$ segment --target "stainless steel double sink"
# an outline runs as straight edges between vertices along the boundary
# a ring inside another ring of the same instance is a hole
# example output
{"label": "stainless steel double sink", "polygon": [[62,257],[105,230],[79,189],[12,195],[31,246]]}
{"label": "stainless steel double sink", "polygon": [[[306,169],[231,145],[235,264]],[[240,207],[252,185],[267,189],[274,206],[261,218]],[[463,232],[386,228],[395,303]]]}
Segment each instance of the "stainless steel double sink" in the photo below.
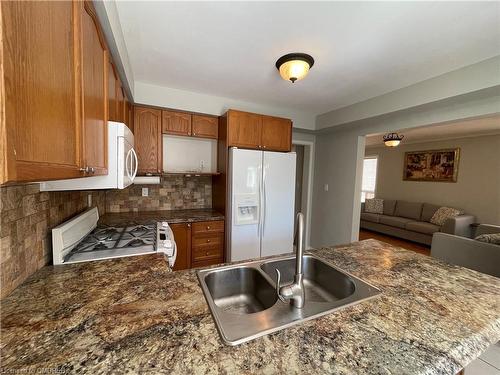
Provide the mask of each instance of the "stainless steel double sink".
{"label": "stainless steel double sink", "polygon": [[197,272],[201,286],[222,340],[229,345],[236,345],[285,328],[301,322],[315,318],[380,294],[378,289],[338,268],[312,255],[306,254],[303,258],[303,266],[305,293],[305,305],[301,310],[279,300],[276,291],[276,268],[280,271],[282,278],[281,285],[293,282],[295,267],[295,255],[265,260],[261,260],[202,270]]}

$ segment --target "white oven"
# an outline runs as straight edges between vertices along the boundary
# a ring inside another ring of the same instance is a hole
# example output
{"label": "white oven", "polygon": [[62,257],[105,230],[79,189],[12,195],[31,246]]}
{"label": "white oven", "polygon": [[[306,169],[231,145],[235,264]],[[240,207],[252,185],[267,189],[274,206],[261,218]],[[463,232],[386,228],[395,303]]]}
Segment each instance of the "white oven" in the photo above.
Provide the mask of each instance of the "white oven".
{"label": "white oven", "polygon": [[107,189],[123,189],[132,184],[137,173],[138,165],[138,160],[137,155],[134,149],[134,136],[130,129],[123,123],[113,122],[108,122],[108,175],[63,180],[49,181],[40,183],[40,191],[84,190]]}

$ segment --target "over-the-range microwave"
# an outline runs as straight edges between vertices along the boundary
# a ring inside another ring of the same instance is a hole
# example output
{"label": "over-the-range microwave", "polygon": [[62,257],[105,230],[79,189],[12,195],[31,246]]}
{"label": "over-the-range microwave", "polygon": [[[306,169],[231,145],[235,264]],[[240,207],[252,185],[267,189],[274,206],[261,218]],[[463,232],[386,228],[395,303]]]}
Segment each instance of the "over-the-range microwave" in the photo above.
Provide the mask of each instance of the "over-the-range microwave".
{"label": "over-the-range microwave", "polygon": [[123,123],[115,122],[108,122],[108,174],[106,175],[63,180],[49,181],[40,183],[40,191],[47,191],[83,190],[106,189],[123,189],[132,184],[137,174],[138,162],[137,154],[134,149],[134,136],[130,129]]}

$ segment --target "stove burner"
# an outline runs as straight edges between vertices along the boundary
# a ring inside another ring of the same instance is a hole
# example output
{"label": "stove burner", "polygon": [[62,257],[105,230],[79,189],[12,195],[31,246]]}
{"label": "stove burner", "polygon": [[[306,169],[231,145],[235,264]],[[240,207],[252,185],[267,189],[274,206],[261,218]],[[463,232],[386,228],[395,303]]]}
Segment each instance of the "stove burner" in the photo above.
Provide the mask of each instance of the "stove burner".
{"label": "stove burner", "polygon": [[98,232],[94,233],[94,236],[99,240],[115,240],[119,238],[120,233],[117,229],[113,228],[109,228]]}
{"label": "stove burner", "polygon": [[147,244],[141,239],[137,238],[135,239],[130,241],[123,246],[121,247],[137,247]]}
{"label": "stove burner", "polygon": [[101,241],[97,243],[93,248],[93,250],[101,250],[110,248],[106,245],[106,243]]}
{"label": "stove burner", "polygon": [[138,226],[127,232],[129,233],[136,237],[140,237],[149,233],[152,229],[142,225],[141,225],[139,226]]}

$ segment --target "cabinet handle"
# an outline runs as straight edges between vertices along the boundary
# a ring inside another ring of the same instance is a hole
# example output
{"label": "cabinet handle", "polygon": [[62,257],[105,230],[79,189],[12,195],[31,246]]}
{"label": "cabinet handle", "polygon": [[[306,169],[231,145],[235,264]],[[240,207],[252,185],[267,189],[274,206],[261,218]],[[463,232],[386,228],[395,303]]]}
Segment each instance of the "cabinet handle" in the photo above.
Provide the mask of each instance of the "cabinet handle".
{"label": "cabinet handle", "polygon": [[188,222],[187,227],[191,227],[191,224],[189,223]]}
{"label": "cabinet handle", "polygon": [[209,256],[209,252],[207,251],[205,255],[208,256]]}
{"label": "cabinet handle", "polygon": [[210,226],[207,226],[206,229],[209,230],[210,230]]}
{"label": "cabinet handle", "polygon": [[79,168],[79,171],[85,173],[89,172],[88,171],[88,167],[84,167],[86,168]]}
{"label": "cabinet handle", "polygon": [[212,241],[209,239],[207,239],[207,243],[210,243]]}
{"label": "cabinet handle", "polygon": [[267,146],[263,146],[264,150],[266,147]]}
{"label": "cabinet handle", "polygon": [[192,135],[195,136],[196,134],[194,131]]}
{"label": "cabinet handle", "polygon": [[95,168],[94,167],[90,167],[90,169],[89,167],[90,173],[94,174],[95,172]]}

